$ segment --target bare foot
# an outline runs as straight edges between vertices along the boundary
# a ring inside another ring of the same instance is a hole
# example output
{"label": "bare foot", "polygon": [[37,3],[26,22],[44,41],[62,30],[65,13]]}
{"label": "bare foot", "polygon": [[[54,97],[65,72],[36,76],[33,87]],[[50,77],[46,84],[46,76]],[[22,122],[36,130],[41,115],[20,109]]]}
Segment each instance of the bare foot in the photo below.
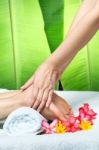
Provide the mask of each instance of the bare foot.
{"label": "bare foot", "polygon": [[48,119],[52,120],[56,118],[60,119],[61,120],[65,120],[69,118],[70,116],[71,114],[72,116],[72,111],[70,105],[65,101],[67,100],[65,100],[54,93],[53,96],[53,98],[52,103],[51,103],[49,108],[46,108],[40,113],[44,114],[42,115]]}
{"label": "bare foot", "polygon": [[4,93],[0,93],[0,100],[4,99],[5,98],[9,98],[16,95],[17,94],[18,94],[22,91],[20,90],[15,90],[13,91],[12,91]]}
{"label": "bare foot", "polygon": [[19,100],[23,102],[23,105],[28,107],[32,107],[34,100],[33,102],[32,96],[33,86],[31,85],[30,87],[23,91],[20,91],[19,94],[15,95],[14,98],[15,100]]}
{"label": "bare foot", "polygon": [[[66,120],[71,114],[71,110],[70,106],[65,100],[54,93],[53,95],[52,102],[49,107],[50,108],[46,108],[46,106],[41,112],[42,115],[46,118],[52,120],[55,118],[61,119],[62,120]],[[17,101],[18,99],[18,101],[22,101],[23,102],[23,106],[32,107],[34,102],[32,98],[32,96],[33,86],[30,86],[29,88],[23,91],[19,92],[20,93],[12,97]]]}

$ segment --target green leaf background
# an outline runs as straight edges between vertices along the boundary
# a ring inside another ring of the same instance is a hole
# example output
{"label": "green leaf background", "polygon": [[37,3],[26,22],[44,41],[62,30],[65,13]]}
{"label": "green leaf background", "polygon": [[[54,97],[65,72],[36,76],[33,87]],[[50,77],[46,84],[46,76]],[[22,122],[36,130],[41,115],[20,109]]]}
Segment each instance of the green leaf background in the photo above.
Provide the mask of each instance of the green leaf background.
{"label": "green leaf background", "polygon": [[[80,4],[80,0],[27,0],[0,0],[0,87],[3,88],[13,89],[17,89],[34,73],[37,68],[56,48],[62,41],[68,30],[74,16]],[[64,90],[94,90],[99,91],[99,66],[98,62],[99,54],[99,46],[98,42],[99,36],[98,32],[93,39],[81,50],[79,52],[72,62],[64,72],[61,78],[61,82]]]}

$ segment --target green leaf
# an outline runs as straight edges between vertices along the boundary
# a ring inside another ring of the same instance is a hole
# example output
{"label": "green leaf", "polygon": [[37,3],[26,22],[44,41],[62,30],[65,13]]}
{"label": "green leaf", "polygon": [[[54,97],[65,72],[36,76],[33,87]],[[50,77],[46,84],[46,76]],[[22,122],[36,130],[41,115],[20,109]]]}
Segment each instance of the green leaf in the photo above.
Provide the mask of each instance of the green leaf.
{"label": "green leaf", "polygon": [[[80,0],[51,0],[28,0],[30,1],[24,0],[0,0],[0,87],[4,88],[15,89],[20,87],[23,83],[27,81],[37,68],[50,54],[50,52],[53,52],[63,39],[63,32],[65,37],[68,30],[78,8],[80,4]],[[99,67],[98,63],[99,51],[99,46],[98,41],[99,37],[99,33],[97,33],[87,46],[82,49],[75,58],[65,71],[61,79],[62,84],[65,90],[99,90]],[[64,17],[63,15],[64,12]]]}
{"label": "green leaf", "polygon": [[7,0],[0,0],[0,87],[7,88],[5,87],[10,88],[15,88],[16,83],[15,82],[15,76],[14,63],[13,48],[12,43],[11,26],[10,19],[9,8],[9,4]]}
{"label": "green leaf", "polygon": [[41,8],[44,19],[45,25],[45,30],[48,42],[51,52],[53,52],[63,40],[63,29],[64,21],[63,23],[64,9],[64,0],[39,0],[39,1]]}
{"label": "green leaf", "polygon": [[[38,0],[34,1],[35,0],[28,0],[30,1],[24,0],[11,0],[7,1],[5,0],[1,0],[0,3],[0,8],[1,6],[0,13],[1,11],[0,18],[1,16],[0,25],[0,32],[1,38],[0,43],[0,54],[2,54],[2,56],[0,66],[0,74],[2,74],[1,78],[0,76],[1,82],[1,87],[4,87],[5,84],[7,88],[18,88],[31,76],[38,66],[39,65],[49,56],[50,52],[46,37],[44,30],[44,24],[42,15]],[[5,67],[4,71],[3,67]]]}

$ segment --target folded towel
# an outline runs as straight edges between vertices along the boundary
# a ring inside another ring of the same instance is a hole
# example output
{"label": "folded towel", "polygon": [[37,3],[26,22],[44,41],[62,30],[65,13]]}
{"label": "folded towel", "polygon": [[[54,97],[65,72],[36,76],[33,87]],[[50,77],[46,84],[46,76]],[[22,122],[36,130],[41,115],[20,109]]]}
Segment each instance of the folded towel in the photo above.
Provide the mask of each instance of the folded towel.
{"label": "folded towel", "polygon": [[14,135],[14,136],[18,135],[31,134],[37,134],[42,132],[43,130],[41,126],[42,119],[43,120],[45,120],[45,118],[39,113],[35,110],[31,108],[27,107],[22,107],[12,112],[8,117],[5,122],[3,126],[3,131],[8,134]]}

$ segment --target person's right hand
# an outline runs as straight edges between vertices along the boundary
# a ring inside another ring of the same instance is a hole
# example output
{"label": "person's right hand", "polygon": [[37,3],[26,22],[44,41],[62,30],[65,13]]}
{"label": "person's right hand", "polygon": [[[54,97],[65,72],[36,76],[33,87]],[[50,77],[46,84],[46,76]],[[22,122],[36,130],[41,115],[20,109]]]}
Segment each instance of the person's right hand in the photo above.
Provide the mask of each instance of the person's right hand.
{"label": "person's right hand", "polygon": [[59,73],[52,64],[44,62],[45,63],[41,64],[34,74],[21,88],[22,90],[26,90],[28,88],[32,85],[33,85],[32,93],[32,97],[33,101],[32,106],[33,108],[40,112],[46,105],[47,108],[51,104],[52,98],[53,93],[55,84],[57,80],[58,80],[60,75],[59,74]]}
{"label": "person's right hand", "polygon": [[[46,108],[46,107],[40,112],[43,116],[49,120],[49,119],[52,120],[56,118],[60,119],[61,120],[65,120],[72,115],[72,111],[70,106],[66,100],[65,100],[61,97],[60,97],[54,93],[53,94],[52,101],[49,107],[50,108]],[[17,100],[18,100],[18,99],[22,101],[23,106],[32,107],[32,103],[35,101],[32,99],[32,84],[29,88],[24,91],[22,91],[18,94],[15,96]]]}

